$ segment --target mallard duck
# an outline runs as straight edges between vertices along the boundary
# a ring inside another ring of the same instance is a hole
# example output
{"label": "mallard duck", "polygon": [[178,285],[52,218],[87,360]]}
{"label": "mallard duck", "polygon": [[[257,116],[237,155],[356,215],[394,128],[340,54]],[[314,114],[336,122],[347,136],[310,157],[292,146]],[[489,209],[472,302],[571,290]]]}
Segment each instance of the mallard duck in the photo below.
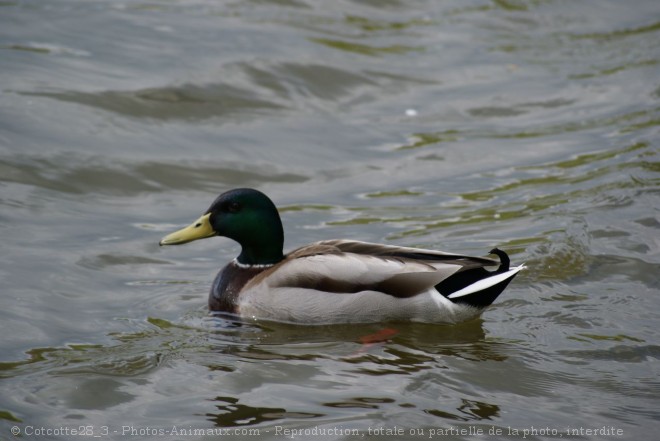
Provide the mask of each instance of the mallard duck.
{"label": "mallard duck", "polygon": [[[242,317],[308,324],[361,323],[401,320],[442,323],[455,323],[476,317],[496,299],[523,266],[511,268],[508,254],[498,249],[490,251],[498,260],[423,249],[378,244],[349,240],[327,240],[313,243],[283,254],[284,233],[278,210],[268,196],[254,189],[242,188],[222,193],[204,214],[189,226],[165,236],[159,245],[173,245],[221,235],[241,244],[241,253],[220,271],[213,282],[208,301],[210,310],[237,314]],[[489,272],[483,267],[498,267]]]}

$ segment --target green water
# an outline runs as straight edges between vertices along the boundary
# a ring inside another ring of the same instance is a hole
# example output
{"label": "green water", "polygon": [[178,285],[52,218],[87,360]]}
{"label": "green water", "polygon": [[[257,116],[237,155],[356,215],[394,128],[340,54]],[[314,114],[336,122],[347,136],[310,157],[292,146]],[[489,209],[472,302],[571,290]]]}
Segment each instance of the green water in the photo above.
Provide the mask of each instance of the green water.
{"label": "green water", "polygon": [[[650,439],[660,427],[659,398],[660,238],[660,9],[655,1],[344,1],[280,0],[196,1],[0,1],[0,439],[65,439],[98,436],[103,439],[292,439],[335,440],[372,439]],[[230,240],[214,239],[174,248],[158,248],[158,240],[166,233],[197,218],[219,192],[247,185],[268,193],[283,212],[287,250],[321,239],[346,238],[482,255],[497,245],[527,267],[480,320],[453,326],[391,323],[365,326],[304,327],[260,322],[243,326],[206,314],[206,295],[216,271],[240,251]],[[390,336],[383,341],[364,343],[373,334]]]}

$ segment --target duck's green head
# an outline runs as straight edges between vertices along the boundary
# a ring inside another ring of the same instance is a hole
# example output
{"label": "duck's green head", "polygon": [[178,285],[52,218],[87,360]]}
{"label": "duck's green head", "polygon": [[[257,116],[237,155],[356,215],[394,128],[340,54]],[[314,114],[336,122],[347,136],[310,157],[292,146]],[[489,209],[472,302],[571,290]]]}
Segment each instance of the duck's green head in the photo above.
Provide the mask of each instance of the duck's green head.
{"label": "duck's green head", "polygon": [[221,194],[203,215],[189,226],[168,235],[160,241],[160,245],[170,245],[183,244],[196,240],[214,236],[223,236],[234,240],[241,245],[242,250],[238,258],[239,263],[251,265],[276,263],[283,259],[283,229],[279,214],[274,204],[265,194],[253,189],[242,188],[232,190]]}

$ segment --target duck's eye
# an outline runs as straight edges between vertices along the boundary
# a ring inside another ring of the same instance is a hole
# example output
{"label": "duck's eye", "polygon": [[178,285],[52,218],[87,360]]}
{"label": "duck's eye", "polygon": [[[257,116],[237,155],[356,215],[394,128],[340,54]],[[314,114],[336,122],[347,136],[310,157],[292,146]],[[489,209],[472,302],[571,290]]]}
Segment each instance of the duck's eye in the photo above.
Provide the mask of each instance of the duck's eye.
{"label": "duck's eye", "polygon": [[241,204],[237,202],[233,201],[228,204],[227,209],[230,213],[237,213],[241,208]]}

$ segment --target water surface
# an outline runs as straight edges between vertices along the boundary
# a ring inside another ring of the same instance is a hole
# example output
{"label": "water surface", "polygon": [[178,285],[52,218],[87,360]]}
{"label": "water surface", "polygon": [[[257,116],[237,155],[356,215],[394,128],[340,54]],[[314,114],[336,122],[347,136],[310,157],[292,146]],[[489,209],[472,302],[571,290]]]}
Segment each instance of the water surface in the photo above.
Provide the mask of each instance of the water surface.
{"label": "water surface", "polygon": [[[36,438],[35,428],[51,429],[37,439],[80,439],[51,430],[83,426],[108,439],[217,439],[212,435],[171,431],[221,429],[235,439],[486,439],[648,439],[660,426],[659,398],[660,240],[659,232],[660,12],[656,2],[468,1],[149,1],[23,1],[0,2],[0,230],[2,234],[0,316],[0,439],[11,439],[14,426],[28,439]],[[165,233],[196,218],[220,192],[239,186],[256,187],[268,193],[282,210],[288,249],[321,239],[348,238],[482,255],[497,245],[528,266],[481,319],[456,326],[393,323],[364,326],[303,327],[266,323],[239,326],[225,318],[207,316],[206,294],[217,269],[238,253],[237,245],[220,238],[162,250],[157,241]]]}

